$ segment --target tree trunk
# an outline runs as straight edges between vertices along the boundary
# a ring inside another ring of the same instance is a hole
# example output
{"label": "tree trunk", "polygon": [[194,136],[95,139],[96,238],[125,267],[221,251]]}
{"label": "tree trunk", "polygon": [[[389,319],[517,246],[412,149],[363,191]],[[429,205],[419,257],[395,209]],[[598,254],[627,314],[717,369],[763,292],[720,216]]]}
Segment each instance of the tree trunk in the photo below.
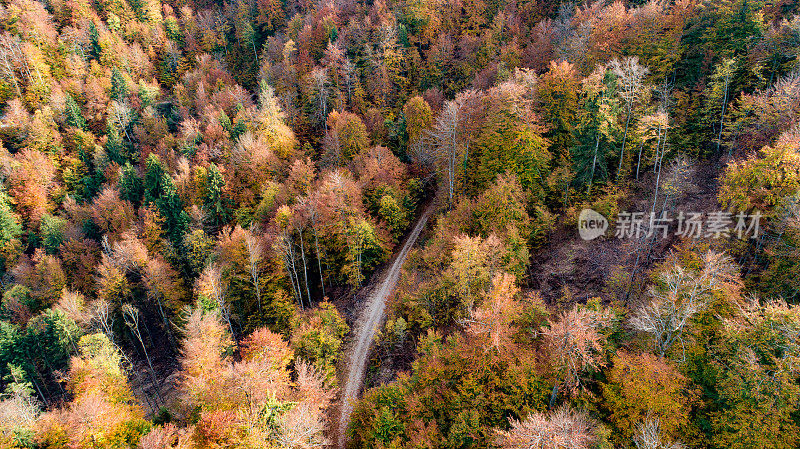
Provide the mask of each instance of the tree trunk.
{"label": "tree trunk", "polygon": [[260,290],[260,283],[258,274],[257,269],[251,269],[251,277],[252,277],[256,295],[258,305],[259,313],[262,309],[261,297]]}
{"label": "tree trunk", "polygon": [[304,310],[304,306],[302,296],[302,291],[296,269],[295,264],[295,260],[293,248],[293,243],[289,236],[287,231],[284,231],[284,234],[282,238],[285,246],[284,252],[285,262],[295,296],[300,306],[301,310]]}
{"label": "tree trunk", "polygon": [[452,209],[452,205],[454,194],[454,183],[455,171],[457,155],[457,149],[458,147],[456,139],[456,131],[455,126],[452,131],[450,156],[448,169],[449,171],[449,205]]}
{"label": "tree trunk", "polygon": [[312,214],[312,232],[314,236],[316,254],[317,256],[318,268],[320,277],[321,287],[321,291],[324,299],[326,297],[325,290],[323,272],[321,266],[321,259],[322,257],[319,248],[318,240],[318,236],[316,230],[316,225],[315,214]]}
{"label": "tree trunk", "polygon": [[[657,198],[660,181],[660,177],[665,148],[660,150],[660,154],[656,162],[657,168],[657,176],[655,184],[654,193],[654,197],[653,201],[652,212],[655,213],[655,209],[657,201]],[[661,138],[659,135],[659,147],[661,143]]]}
{"label": "tree trunk", "polygon": [[595,170],[597,157],[599,146],[599,136],[600,136],[599,132],[597,132],[596,137],[596,143],[593,160],[591,173],[587,190],[587,195],[590,194],[593,181],[593,178]]}
{"label": "tree trunk", "polygon": [[289,270],[290,278],[293,284],[293,288],[296,284],[296,292],[298,300],[302,309],[303,307],[302,292],[296,270],[295,264],[294,247],[293,240],[287,237],[286,242],[288,251],[287,256],[288,265],[287,266]]}
{"label": "tree trunk", "polygon": [[159,310],[170,344],[172,347],[173,351],[177,351],[177,344],[171,329],[170,323],[164,311],[162,303],[158,293],[155,297]]}
{"label": "tree trunk", "polygon": [[719,153],[720,146],[721,140],[721,136],[723,129],[725,111],[727,102],[728,92],[728,86],[730,74],[726,74],[725,85],[724,96],[720,121],[720,126],[719,131],[716,148],[716,152]]}
{"label": "tree trunk", "polygon": [[559,390],[559,384],[557,383],[556,382],[551,392],[551,394],[549,404],[549,409],[551,409],[552,410],[555,406]]}
{"label": "tree trunk", "polygon": [[160,383],[157,377],[153,366],[142,337],[140,332],[138,328],[138,323],[136,323],[137,328],[135,329],[134,334],[136,336],[142,347],[144,355],[148,364],[150,376],[154,384],[155,391],[156,397],[160,404],[164,405],[164,401],[160,393]]}
{"label": "tree trunk", "polygon": [[17,97],[21,97],[21,90],[18,83],[14,67],[9,59],[9,56],[5,52],[1,55],[9,77],[12,79],[15,90]]}
{"label": "tree trunk", "polygon": [[256,59],[257,65],[261,66],[260,65],[259,59],[255,44],[255,37],[253,37],[251,42],[252,42],[253,49],[254,51],[254,55]]}
{"label": "tree trunk", "polygon": [[455,167],[456,151],[455,142],[451,146],[450,152],[448,160],[448,203],[449,207],[452,207],[453,200],[454,194],[454,175]]}
{"label": "tree trunk", "polygon": [[623,161],[624,153],[626,142],[628,131],[629,123],[632,113],[631,107],[628,110],[624,134],[622,146],[620,154],[620,158],[617,175],[617,179],[619,180],[621,175],[621,169]]}
{"label": "tree trunk", "polygon": [[289,276],[292,289],[293,295],[298,302],[302,310],[302,304],[295,282],[291,267],[290,257],[286,251],[284,251],[284,262],[287,272]]}
{"label": "tree trunk", "polygon": [[252,233],[248,233],[248,237],[246,239],[246,243],[248,251],[249,270],[255,291],[259,312],[263,311],[262,310],[259,276],[258,269],[258,264],[260,256],[255,253],[260,251],[253,240]]}
{"label": "tree trunk", "polygon": [[653,173],[656,173],[657,167],[657,162],[659,159],[660,154],[661,140],[662,126],[663,125],[659,124],[658,132],[657,145],[655,159],[656,163],[654,163]]}
{"label": "tree trunk", "polygon": [[[37,340],[36,344],[39,349],[40,355],[46,366],[50,371],[51,373],[56,371],[55,370],[49,361],[45,354],[45,352],[42,347],[39,341]],[[65,392],[60,382],[56,382],[57,387],[58,385],[59,391],[61,392],[62,396]]]}
{"label": "tree trunk", "polygon": [[304,244],[302,228],[298,232],[300,237],[301,249],[301,256],[303,263],[304,278],[307,296],[309,302],[309,306],[311,306],[311,299],[309,287],[308,283],[307,266],[304,248]]}
{"label": "tree trunk", "polygon": [[[38,393],[46,407],[49,407],[49,402],[47,398],[39,385],[36,381],[35,377],[31,376],[31,381]],[[34,370],[37,371],[37,375],[38,375],[38,371],[34,366]]]}
{"label": "tree trunk", "polygon": [[223,314],[223,318],[224,318],[229,328],[232,337],[235,342],[236,340],[235,331],[234,331],[230,317],[230,313],[224,305],[221,305],[221,309]]}
{"label": "tree trunk", "polygon": [[636,175],[636,179],[638,182],[639,178],[640,168],[642,153],[643,152],[644,140],[642,140],[639,151],[638,156],[637,166]]}
{"label": "tree trunk", "polygon": [[[27,356],[28,361],[33,369],[35,376],[37,376],[41,382],[41,387],[37,384],[35,379],[32,375],[31,380],[34,385],[39,393],[46,407],[49,407],[49,402],[45,393],[46,392],[48,396],[50,393],[43,378],[40,373],[30,353],[28,353]],[[40,388],[43,387],[44,391]]]}

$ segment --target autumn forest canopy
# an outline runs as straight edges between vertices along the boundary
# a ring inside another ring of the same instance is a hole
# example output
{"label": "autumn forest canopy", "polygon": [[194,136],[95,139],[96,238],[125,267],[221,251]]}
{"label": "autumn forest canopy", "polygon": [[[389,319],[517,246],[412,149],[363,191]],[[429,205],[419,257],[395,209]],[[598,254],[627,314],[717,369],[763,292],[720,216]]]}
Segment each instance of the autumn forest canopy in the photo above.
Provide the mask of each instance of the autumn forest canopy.
{"label": "autumn forest canopy", "polygon": [[[799,448],[800,432],[800,6],[793,0],[629,0],[580,2],[536,0],[0,0],[0,448],[54,449],[273,448],[376,448],[638,448]],[[393,260],[404,262],[368,353],[362,393],[349,416],[342,413],[342,389],[362,310]],[[605,234],[590,241],[580,237],[586,208],[609,220]],[[418,219],[428,219],[411,251],[400,251]],[[624,228],[633,211],[644,217],[634,231]]]}

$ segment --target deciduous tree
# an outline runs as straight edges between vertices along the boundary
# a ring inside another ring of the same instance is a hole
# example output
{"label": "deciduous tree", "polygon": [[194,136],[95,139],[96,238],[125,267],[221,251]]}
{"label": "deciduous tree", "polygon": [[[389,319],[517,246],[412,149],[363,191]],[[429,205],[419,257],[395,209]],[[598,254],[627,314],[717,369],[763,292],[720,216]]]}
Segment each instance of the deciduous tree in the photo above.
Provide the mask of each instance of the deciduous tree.
{"label": "deciduous tree", "polygon": [[587,370],[600,368],[605,364],[602,354],[605,336],[599,331],[610,323],[610,318],[607,314],[580,307],[576,305],[566,311],[561,312],[555,320],[550,320],[549,325],[541,330],[550,355],[565,387],[573,393],[582,385],[581,378],[582,373]]}
{"label": "deciduous tree", "polygon": [[689,430],[692,393],[689,392],[689,380],[667,361],[656,356],[646,353],[635,355],[620,351],[614,356],[611,369],[607,371],[609,382],[603,385],[604,406],[610,411],[609,420],[616,429],[615,438],[619,444],[625,444],[638,436],[644,436],[641,426],[653,421],[658,422],[656,435],[665,440],[677,440]]}
{"label": "deciduous tree", "polygon": [[595,430],[595,423],[585,412],[575,411],[565,405],[547,414],[541,413],[530,414],[524,421],[510,420],[511,430],[498,432],[497,440],[500,447],[507,449],[555,449],[559,448],[586,449],[594,446],[598,439]]}
{"label": "deciduous tree", "polygon": [[728,256],[709,250],[702,258],[700,270],[687,269],[675,261],[658,274],[658,284],[652,287],[648,293],[649,299],[633,311],[629,323],[635,330],[648,333],[654,338],[655,349],[662,358],[675,343],[682,341],[683,333],[694,315],[706,308],[712,300],[712,296],[716,291],[731,295],[730,301],[735,301],[741,284],[738,275],[738,268]]}
{"label": "deciduous tree", "polygon": [[633,113],[637,105],[646,101],[646,91],[644,87],[644,79],[649,70],[640,64],[637,56],[623,58],[621,61],[616,58],[611,61],[609,68],[618,78],[619,87],[617,92],[623,102],[626,114],[624,135],[620,152],[619,164],[617,175],[619,177],[622,170],[622,165],[624,158],[625,145],[627,140],[629,124]]}

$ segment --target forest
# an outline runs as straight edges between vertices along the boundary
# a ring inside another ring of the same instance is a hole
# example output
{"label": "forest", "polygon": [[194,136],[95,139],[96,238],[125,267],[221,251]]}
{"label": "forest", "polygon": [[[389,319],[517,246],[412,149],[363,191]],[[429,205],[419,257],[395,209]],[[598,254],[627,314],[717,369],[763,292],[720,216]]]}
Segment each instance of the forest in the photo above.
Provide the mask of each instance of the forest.
{"label": "forest", "polygon": [[[800,434],[800,4],[792,0],[0,0],[0,448],[51,449],[489,448],[570,449],[799,448]],[[368,348],[362,393],[345,414],[342,392],[360,325],[359,314],[395,260],[402,268]],[[603,223],[604,234],[586,238],[588,212]]]}

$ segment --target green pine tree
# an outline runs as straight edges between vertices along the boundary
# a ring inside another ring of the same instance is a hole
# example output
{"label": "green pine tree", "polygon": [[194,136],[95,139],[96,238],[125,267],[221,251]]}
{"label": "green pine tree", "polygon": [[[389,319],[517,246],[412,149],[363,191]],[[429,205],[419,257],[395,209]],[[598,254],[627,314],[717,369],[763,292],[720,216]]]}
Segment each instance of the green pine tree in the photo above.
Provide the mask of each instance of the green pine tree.
{"label": "green pine tree", "polygon": [[112,70],[111,84],[110,99],[120,101],[125,99],[128,94],[128,88],[127,83],[124,77],[117,67],[113,67]]}
{"label": "green pine tree", "polygon": [[90,22],[89,25],[90,49],[89,50],[90,57],[93,59],[99,59],[102,51],[100,44],[100,39],[99,32],[94,22]]}
{"label": "green pine tree", "polygon": [[142,181],[137,172],[136,168],[129,163],[126,163],[124,167],[122,168],[119,182],[121,198],[130,202],[135,205],[139,204],[141,200],[143,191]]}
{"label": "green pine tree", "polygon": [[159,157],[155,154],[151,153],[148,157],[145,163],[146,169],[144,180],[144,200],[146,204],[153,203],[161,196],[162,188],[162,181],[165,175],[165,171]]}
{"label": "green pine tree", "polygon": [[106,153],[110,161],[116,162],[120,164],[126,160],[124,144],[120,134],[116,127],[112,123],[108,123],[106,129],[106,136],[107,138],[105,146]]}
{"label": "green pine tree", "polygon": [[86,123],[79,106],[72,96],[70,94],[66,94],[65,104],[66,124],[68,126],[77,128],[83,130],[86,128]]}
{"label": "green pine tree", "polygon": [[155,203],[160,213],[165,219],[168,234],[173,242],[177,244],[182,244],[184,235],[188,230],[189,221],[189,216],[183,209],[183,204],[177,192],[177,189],[173,179],[167,174],[163,173],[161,181],[161,195],[156,199]]}
{"label": "green pine tree", "polygon": [[204,206],[208,214],[211,221],[214,226],[220,226],[228,221],[230,217],[230,210],[227,204],[227,200],[224,195],[225,181],[223,176],[216,164],[213,163],[208,167],[206,192],[204,200]]}

